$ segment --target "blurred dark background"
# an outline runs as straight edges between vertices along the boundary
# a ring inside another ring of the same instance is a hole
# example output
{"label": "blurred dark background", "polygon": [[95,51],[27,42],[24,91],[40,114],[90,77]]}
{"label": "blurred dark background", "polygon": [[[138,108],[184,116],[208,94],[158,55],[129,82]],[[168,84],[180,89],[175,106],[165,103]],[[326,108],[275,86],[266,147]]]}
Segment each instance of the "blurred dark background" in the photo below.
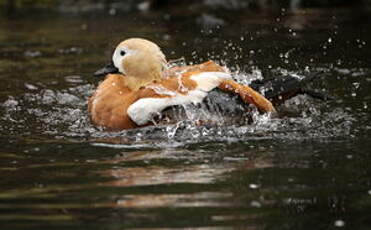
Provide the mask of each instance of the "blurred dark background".
{"label": "blurred dark background", "polygon": [[153,10],[162,8],[177,7],[181,5],[186,6],[182,11],[178,11],[179,14],[183,14],[188,10],[196,11],[201,10],[235,10],[233,11],[244,10],[273,11],[281,10],[283,8],[294,11],[301,8],[312,7],[329,7],[353,5],[355,4],[363,6],[370,5],[371,0],[279,0],[275,1],[271,0],[62,0],[0,0],[0,4],[1,12],[7,15],[13,15],[20,12],[30,10],[52,10],[58,12],[80,13],[93,12],[106,12],[110,14],[115,14],[121,12],[144,11]]}

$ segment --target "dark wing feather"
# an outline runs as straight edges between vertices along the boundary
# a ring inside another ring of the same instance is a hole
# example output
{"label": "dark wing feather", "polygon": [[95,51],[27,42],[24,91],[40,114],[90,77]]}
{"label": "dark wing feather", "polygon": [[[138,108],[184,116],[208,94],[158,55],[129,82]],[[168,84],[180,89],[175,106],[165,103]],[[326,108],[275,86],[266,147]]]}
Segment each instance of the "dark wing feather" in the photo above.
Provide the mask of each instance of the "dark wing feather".
{"label": "dark wing feather", "polygon": [[251,82],[250,87],[259,92],[262,92],[265,97],[271,101],[274,105],[278,105],[291,98],[297,95],[302,94],[306,94],[314,98],[324,100],[332,99],[333,98],[321,92],[304,88],[307,84],[320,76],[321,72],[317,72],[311,74],[307,76],[300,77],[291,75],[287,75],[271,79],[255,80]]}

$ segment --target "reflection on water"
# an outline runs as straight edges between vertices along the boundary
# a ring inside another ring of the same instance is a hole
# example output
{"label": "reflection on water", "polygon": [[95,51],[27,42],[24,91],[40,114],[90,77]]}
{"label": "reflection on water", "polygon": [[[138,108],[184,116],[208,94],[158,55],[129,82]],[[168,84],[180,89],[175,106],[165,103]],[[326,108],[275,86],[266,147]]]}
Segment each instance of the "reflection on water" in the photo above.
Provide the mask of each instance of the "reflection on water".
{"label": "reflection on water", "polygon": [[[366,21],[370,16],[344,9],[332,9],[332,15],[326,10],[311,9],[305,12],[290,13],[282,12],[277,16],[256,14],[248,15],[232,15],[238,18],[239,24],[231,23],[226,12],[222,27],[203,28],[196,19],[175,19],[161,11],[101,18],[75,17],[67,18],[59,15],[41,15],[30,20],[0,20],[0,27],[0,135],[0,169],[2,177],[0,184],[0,221],[3,229],[66,229],[71,228],[112,229],[135,228],[182,228],[311,229],[315,226],[322,229],[368,229],[371,224],[368,217],[371,202],[370,173],[370,94],[371,68],[368,64],[370,35]],[[335,100],[323,102],[303,96],[294,98],[279,107],[280,117],[271,117],[252,112],[252,124],[248,118],[241,123],[197,126],[190,119],[174,124],[113,133],[107,133],[91,125],[87,115],[86,101],[99,81],[90,75],[108,60],[113,48],[119,40],[134,36],[147,37],[159,43],[170,60],[183,56],[189,62],[199,62],[211,58],[226,64],[234,73],[236,80],[247,83],[253,79],[293,74],[299,77],[311,72],[322,72],[320,80],[310,84],[311,88],[319,89],[333,96]]]}

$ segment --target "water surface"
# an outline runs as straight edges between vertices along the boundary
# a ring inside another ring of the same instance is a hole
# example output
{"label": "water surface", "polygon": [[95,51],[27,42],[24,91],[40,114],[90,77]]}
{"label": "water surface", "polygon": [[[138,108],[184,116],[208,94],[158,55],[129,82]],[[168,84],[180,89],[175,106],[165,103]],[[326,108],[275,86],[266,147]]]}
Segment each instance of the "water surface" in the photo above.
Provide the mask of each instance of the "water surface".
{"label": "water surface", "polygon": [[[104,16],[54,14],[43,14],[17,19],[2,18],[0,22],[0,106],[0,142],[2,146],[0,153],[0,222],[3,229],[87,229],[160,228],[187,228],[308,229],[369,229],[371,225],[369,214],[371,203],[370,166],[370,84],[371,80],[369,14],[368,9],[339,8],[335,9],[311,9],[293,14],[287,12],[244,14],[229,13],[217,16],[224,23],[210,24],[207,16],[184,17],[159,10],[145,13],[128,13],[124,15]],[[115,45],[121,40],[134,36],[148,38],[158,43],[170,59],[182,57],[189,63],[196,63],[211,59],[224,63],[234,72],[237,80],[245,83],[254,78],[266,78],[288,74],[301,76],[314,72],[323,72],[319,81],[313,82],[310,86],[334,96],[335,100],[322,102],[306,97],[298,97],[279,107],[280,115],[277,119],[255,114],[253,124],[198,127],[186,121],[176,125],[162,126],[117,133],[108,133],[92,126],[87,115],[86,101],[100,80],[93,77],[92,73],[107,62]]]}

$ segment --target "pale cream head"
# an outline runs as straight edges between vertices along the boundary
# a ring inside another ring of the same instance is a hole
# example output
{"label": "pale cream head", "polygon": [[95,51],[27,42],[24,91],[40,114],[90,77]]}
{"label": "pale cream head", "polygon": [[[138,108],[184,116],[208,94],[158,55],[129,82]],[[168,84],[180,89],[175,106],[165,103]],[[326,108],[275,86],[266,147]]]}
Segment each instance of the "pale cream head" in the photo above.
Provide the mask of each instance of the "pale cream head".
{"label": "pale cream head", "polygon": [[163,73],[166,67],[166,60],[165,56],[157,45],[154,43],[145,39],[137,38],[132,38],[124,41],[119,44],[114,51],[112,59],[115,67],[119,70],[119,72],[125,75],[129,88],[134,90],[151,82],[163,78]]}

